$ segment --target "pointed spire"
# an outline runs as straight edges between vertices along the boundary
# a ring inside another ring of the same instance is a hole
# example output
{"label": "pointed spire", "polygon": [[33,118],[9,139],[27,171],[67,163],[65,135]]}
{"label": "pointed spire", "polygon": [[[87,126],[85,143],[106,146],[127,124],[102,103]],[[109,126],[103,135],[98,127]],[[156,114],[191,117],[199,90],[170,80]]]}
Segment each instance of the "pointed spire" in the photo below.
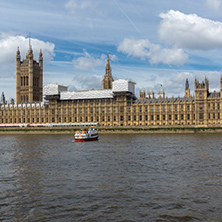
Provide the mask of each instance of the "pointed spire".
{"label": "pointed spire", "polygon": [[31,49],[31,32],[29,30],[29,49]]}
{"label": "pointed spire", "polygon": [[107,54],[107,62],[105,71],[105,75],[111,76],[112,75],[111,72],[111,68],[109,58],[109,51]]}
{"label": "pointed spire", "polygon": [[20,55],[19,45],[17,48],[17,55]]}
{"label": "pointed spire", "polygon": [[33,52],[31,42],[31,33],[29,30],[29,48],[28,52],[26,56],[26,58],[33,58]]}
{"label": "pointed spire", "polygon": [[6,104],[5,100],[5,96],[3,91],[1,97],[1,102],[2,104]]}
{"label": "pointed spire", "polygon": [[42,57],[42,49],[40,49],[39,57]]}
{"label": "pointed spire", "polygon": [[20,61],[20,51],[18,46],[17,48],[17,52],[16,57],[17,61]]}
{"label": "pointed spire", "polygon": [[107,62],[105,70],[105,74],[102,82],[102,88],[105,89],[112,89],[112,83],[114,80],[112,76],[110,63],[109,58],[109,53],[107,53]]}
{"label": "pointed spire", "polygon": [[29,30],[29,47],[28,54],[27,52],[26,58],[30,57],[31,59],[33,56],[33,52],[31,42],[31,33]]}
{"label": "pointed spire", "polygon": [[17,47],[16,60],[16,64],[19,64],[20,62],[20,58],[21,60],[20,54],[19,47]]}
{"label": "pointed spire", "polygon": [[107,64],[110,64],[109,59],[109,52],[107,52]]}
{"label": "pointed spire", "polygon": [[188,79],[186,79],[185,90],[188,90],[189,88],[189,84]]}

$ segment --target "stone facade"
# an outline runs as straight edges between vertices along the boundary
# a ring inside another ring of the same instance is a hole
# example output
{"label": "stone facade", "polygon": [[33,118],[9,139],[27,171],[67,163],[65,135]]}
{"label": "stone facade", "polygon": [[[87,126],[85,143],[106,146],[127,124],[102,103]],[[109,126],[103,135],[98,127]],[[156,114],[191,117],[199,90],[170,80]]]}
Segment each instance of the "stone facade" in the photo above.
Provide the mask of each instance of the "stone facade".
{"label": "stone facade", "polygon": [[[40,59],[38,64],[29,58],[31,52],[29,52],[26,59],[22,62],[31,60],[31,66],[40,72],[32,77],[39,77],[39,94],[35,98],[35,88],[33,85],[33,78],[30,81],[31,72],[25,72],[17,75],[17,87],[21,87],[17,90],[16,99],[16,104],[2,104],[0,111],[0,123],[31,123],[36,124],[40,123],[44,124],[49,123],[75,123],[96,122],[103,126],[174,126],[178,125],[183,126],[207,127],[214,126],[221,126],[222,122],[222,76],[220,79],[220,92],[209,92],[209,82],[206,77],[204,83],[195,79],[194,92],[194,96],[191,97],[188,80],[186,80],[185,87],[185,93],[184,97],[166,97],[163,90],[156,99],[153,92],[140,92],[140,98],[135,98],[134,83],[124,80],[119,80],[113,81],[109,60],[109,56],[107,56],[107,62],[105,74],[102,84],[103,89],[67,92],[67,88],[58,85],[57,90],[50,94],[46,89],[45,98],[47,102],[33,102],[36,101],[41,101],[42,85],[41,73],[42,67],[42,56],[40,52]],[[28,77],[29,83],[32,87],[21,85],[21,77]],[[20,100],[23,95],[28,95],[28,102]],[[17,51],[17,64],[20,60],[20,56]]]}

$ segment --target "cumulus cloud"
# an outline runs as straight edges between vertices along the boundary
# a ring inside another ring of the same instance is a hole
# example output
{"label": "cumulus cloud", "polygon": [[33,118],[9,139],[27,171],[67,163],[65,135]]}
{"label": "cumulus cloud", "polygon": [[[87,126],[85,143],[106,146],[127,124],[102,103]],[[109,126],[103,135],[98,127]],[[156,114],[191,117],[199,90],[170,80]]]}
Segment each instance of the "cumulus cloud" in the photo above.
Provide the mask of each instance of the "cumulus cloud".
{"label": "cumulus cloud", "polygon": [[218,11],[221,5],[221,0],[206,0],[206,5],[212,9],[216,11]]}
{"label": "cumulus cloud", "polygon": [[170,64],[179,65],[183,64],[187,61],[188,57],[188,55],[186,55],[182,49],[174,48],[171,49],[163,48],[159,45],[150,43],[150,41],[146,39],[142,39],[136,40],[138,39],[133,39],[125,38],[119,45],[117,51],[122,52],[132,56],[138,57],[144,60],[148,59],[151,64],[159,64],[157,63]]}
{"label": "cumulus cloud", "polygon": [[101,88],[102,76],[96,75],[92,75],[90,76],[82,74],[79,74],[74,77],[72,81],[73,81],[73,84],[69,86],[69,90],[84,89]]}
{"label": "cumulus cloud", "polygon": [[[74,68],[78,70],[92,70],[94,67],[103,66],[106,64],[106,58],[107,58],[105,54],[102,54],[100,58],[95,58],[89,54],[89,53],[85,51],[83,56],[73,60]],[[110,60],[114,61],[118,59],[117,58],[115,55],[110,55]]]}
{"label": "cumulus cloud", "polygon": [[200,17],[195,14],[191,14],[187,15],[182,13],[178,11],[171,10],[166,13],[161,13],[160,16],[162,20],[159,27],[159,35],[160,39],[168,44],[172,45],[179,48],[179,47],[191,49],[208,50],[218,48],[222,48],[222,22],[214,21]]}
{"label": "cumulus cloud", "polygon": [[188,77],[190,89],[192,90],[193,88],[194,77],[193,73],[185,72],[180,72],[178,73],[174,75],[170,78],[166,78],[163,82],[163,86],[166,92],[169,97],[173,95],[179,96],[178,95],[184,96],[185,82]]}
{"label": "cumulus cloud", "polygon": [[[25,57],[27,52],[28,52],[29,46],[29,38],[25,38],[25,37],[20,35],[16,35],[12,36],[1,32],[0,37],[0,52],[1,50],[0,59],[0,63],[10,61],[10,59],[15,58],[17,47],[19,47],[19,49],[23,58]],[[54,51],[55,45],[52,43],[46,42],[36,39],[31,38],[31,43],[34,54],[34,57],[38,57],[40,49],[42,49],[44,58],[44,61],[48,62],[52,60],[52,59],[55,55]]]}
{"label": "cumulus cloud", "polygon": [[[168,97],[181,95],[179,96],[184,96],[185,82],[187,78],[188,78],[190,90],[192,95],[194,94],[194,82],[195,78],[199,81],[201,82],[205,80],[205,77],[207,77],[209,81],[209,84],[210,92],[213,92],[214,90],[218,92],[220,91],[220,82],[219,84],[220,77],[222,73],[218,71],[207,71],[209,72],[203,71],[195,71],[193,72],[179,72],[174,74],[171,78],[167,78],[163,80],[162,84],[163,84],[164,91],[165,90]],[[156,84],[154,86],[155,91],[157,91],[157,90],[159,86],[160,85]]]}
{"label": "cumulus cloud", "polygon": [[[24,59],[25,58],[28,51],[29,45],[29,38],[25,38],[24,36],[18,35],[9,35],[5,33],[1,33],[0,36],[0,77],[7,77],[12,76],[14,75],[16,56],[17,47],[19,46],[20,51],[22,59]],[[52,59],[55,55],[54,50],[55,45],[52,43],[46,42],[36,39],[31,39],[31,42],[34,55],[34,58],[37,59],[41,48],[43,53],[44,62],[48,62],[52,60]]]}

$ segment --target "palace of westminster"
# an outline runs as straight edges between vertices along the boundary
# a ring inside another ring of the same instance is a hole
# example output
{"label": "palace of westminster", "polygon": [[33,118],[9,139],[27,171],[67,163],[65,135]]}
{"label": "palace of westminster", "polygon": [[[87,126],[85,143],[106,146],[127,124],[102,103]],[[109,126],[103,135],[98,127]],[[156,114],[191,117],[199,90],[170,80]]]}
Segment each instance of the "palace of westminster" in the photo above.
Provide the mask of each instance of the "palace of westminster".
{"label": "palace of westminster", "polygon": [[135,95],[135,83],[130,81],[120,79],[116,80],[113,79],[109,60],[109,55],[107,55],[107,62],[105,70],[105,74],[102,81],[102,89],[96,89],[69,91],[67,87],[56,84],[49,84],[44,87],[44,103],[43,100],[43,57],[41,49],[39,55],[39,62],[35,61],[33,57],[33,51],[30,45],[26,58],[21,62],[19,47],[16,55],[16,103],[12,98],[8,105],[5,101],[4,93],[2,93],[0,108],[0,124],[20,124],[25,123],[36,124],[59,123],[98,123],[102,126],[173,126],[177,125],[203,127],[221,126],[222,122],[222,76],[220,79],[220,92],[209,92],[209,82],[206,77],[204,83],[195,79],[194,92],[194,96],[191,96],[189,87],[188,78],[185,83],[184,97],[166,97],[163,90],[158,92],[158,96],[156,98],[153,92],[140,92],[139,99]]}

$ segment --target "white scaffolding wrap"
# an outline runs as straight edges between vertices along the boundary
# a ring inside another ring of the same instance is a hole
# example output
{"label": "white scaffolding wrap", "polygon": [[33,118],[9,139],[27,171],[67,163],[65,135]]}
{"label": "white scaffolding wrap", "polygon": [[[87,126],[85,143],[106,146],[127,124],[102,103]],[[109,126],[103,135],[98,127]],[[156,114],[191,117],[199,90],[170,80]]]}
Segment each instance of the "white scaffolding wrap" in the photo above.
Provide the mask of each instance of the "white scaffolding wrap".
{"label": "white scaffolding wrap", "polygon": [[120,80],[113,81],[113,92],[130,92],[134,94],[135,92],[135,83],[127,80],[119,79]]}
{"label": "white scaffolding wrap", "polygon": [[61,100],[67,100],[84,99],[96,99],[109,98],[113,98],[113,95],[112,90],[93,89],[92,89],[90,90],[84,90],[65,92],[61,92],[60,97]]}
{"label": "white scaffolding wrap", "polygon": [[56,84],[49,84],[45,86],[44,87],[44,94],[47,95],[58,95],[61,93],[59,92],[67,91],[68,87]]}
{"label": "white scaffolding wrap", "polygon": [[114,97],[114,93],[125,92],[130,92],[135,95],[135,83],[130,81],[119,79],[120,80],[113,81],[113,89],[93,89],[85,90],[67,91],[67,87],[56,84],[49,84],[44,87],[44,95],[47,96],[51,96],[56,95],[54,96],[60,95],[60,100],[70,100],[89,99],[95,99],[112,98]]}

